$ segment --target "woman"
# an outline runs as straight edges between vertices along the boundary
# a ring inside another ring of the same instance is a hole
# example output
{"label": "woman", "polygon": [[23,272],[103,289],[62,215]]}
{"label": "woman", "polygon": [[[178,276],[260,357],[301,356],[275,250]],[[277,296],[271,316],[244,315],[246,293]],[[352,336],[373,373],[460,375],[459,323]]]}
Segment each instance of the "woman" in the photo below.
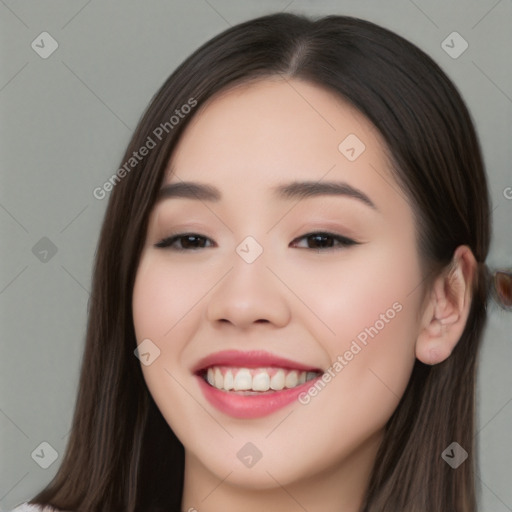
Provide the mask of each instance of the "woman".
{"label": "woman", "polygon": [[[470,115],[454,85],[428,56],[398,35],[367,21],[335,15],[314,21],[292,14],[277,14],[241,23],[210,40],[179,66],[154,97],[133,135],[117,174],[94,194],[111,193],[97,252],[84,358],[72,431],[62,465],[52,482],[30,502],[71,511],[201,511],[232,510],[475,511],[474,468],[474,413],[475,364],[485,321],[490,274],[485,264],[490,238],[489,199],[481,154]],[[510,274],[498,273],[499,297],[504,305],[510,296]]]}

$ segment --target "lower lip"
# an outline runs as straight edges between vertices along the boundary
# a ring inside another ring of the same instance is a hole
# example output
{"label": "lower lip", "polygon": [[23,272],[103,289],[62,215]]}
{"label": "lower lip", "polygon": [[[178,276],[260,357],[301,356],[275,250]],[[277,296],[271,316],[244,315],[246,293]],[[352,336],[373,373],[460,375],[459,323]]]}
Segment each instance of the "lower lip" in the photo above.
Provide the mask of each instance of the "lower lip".
{"label": "lower lip", "polygon": [[309,389],[320,376],[296,387],[280,391],[262,392],[258,394],[248,395],[243,395],[228,391],[222,391],[210,385],[200,376],[195,376],[199,381],[199,386],[205,397],[210,403],[220,411],[232,417],[247,419],[263,417],[268,415],[288,405],[297,399],[300,394]]}

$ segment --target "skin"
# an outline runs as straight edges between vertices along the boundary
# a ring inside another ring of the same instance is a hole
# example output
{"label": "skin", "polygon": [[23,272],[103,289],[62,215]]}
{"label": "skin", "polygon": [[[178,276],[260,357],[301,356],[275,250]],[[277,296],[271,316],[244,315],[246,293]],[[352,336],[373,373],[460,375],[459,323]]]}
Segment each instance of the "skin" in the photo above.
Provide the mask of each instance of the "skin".
{"label": "skin", "polygon": [[[193,118],[173,154],[164,183],[196,181],[217,187],[223,198],[215,202],[190,198],[170,198],[159,201],[152,212],[133,293],[133,318],[138,343],[148,338],[161,350],[152,365],[142,366],[145,381],[164,417],[183,444],[186,452],[183,510],[214,511],[359,511],[385,425],[405,390],[416,358],[433,365],[449,356],[462,332],[469,308],[475,264],[470,250],[464,246],[457,248],[453,270],[442,274],[428,290],[424,287],[421,260],[417,250],[414,214],[390,171],[385,144],[373,125],[359,112],[329,92],[307,82],[275,78],[239,86],[214,97]],[[191,369],[204,356],[224,349],[263,350],[326,370],[349,349],[353,340],[397,303],[402,308],[307,405],[296,402],[265,417],[247,420],[233,418],[215,409],[203,396]],[[293,200],[274,197],[273,186],[294,181],[343,181],[365,193],[375,205],[375,209],[354,198],[335,194]],[[206,236],[206,247],[182,251],[154,246],[165,237],[178,232]],[[307,233],[327,231],[353,239],[360,244],[343,247],[329,237],[321,249],[309,248]],[[356,134],[367,148],[355,161],[349,161],[337,147],[350,134]],[[245,262],[235,249],[249,235],[263,247],[263,253],[252,263]],[[249,441],[261,451],[263,457],[249,469],[237,457],[237,452]]]}

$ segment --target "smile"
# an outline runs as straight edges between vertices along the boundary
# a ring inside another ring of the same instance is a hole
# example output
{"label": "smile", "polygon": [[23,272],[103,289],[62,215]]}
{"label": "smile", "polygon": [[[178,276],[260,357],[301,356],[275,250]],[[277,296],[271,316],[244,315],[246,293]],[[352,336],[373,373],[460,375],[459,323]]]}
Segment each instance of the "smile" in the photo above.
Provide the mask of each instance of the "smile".
{"label": "smile", "polygon": [[219,411],[232,417],[248,419],[266,416],[296,401],[299,394],[307,389],[323,374],[323,370],[261,351],[242,352],[232,350],[217,353],[207,357],[200,361],[193,370],[201,391],[206,400]]}
{"label": "smile", "polygon": [[314,379],[318,376],[318,372],[314,371],[300,371],[284,368],[269,367],[252,369],[248,368],[217,366],[213,366],[208,368],[204,376],[207,382],[212,386],[220,390],[231,391],[250,391],[254,392],[279,391],[286,389],[290,389]]}

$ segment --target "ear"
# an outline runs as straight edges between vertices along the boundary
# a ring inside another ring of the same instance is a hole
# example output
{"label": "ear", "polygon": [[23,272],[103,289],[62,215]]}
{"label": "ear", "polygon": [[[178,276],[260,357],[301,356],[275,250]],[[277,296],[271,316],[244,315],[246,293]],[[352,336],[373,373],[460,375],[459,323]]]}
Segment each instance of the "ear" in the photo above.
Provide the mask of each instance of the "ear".
{"label": "ear", "polygon": [[469,314],[472,297],[472,290],[477,264],[471,249],[467,246],[459,246],[455,252],[451,263],[448,267],[433,283],[431,292],[424,310],[419,333],[416,344],[416,357],[424,363],[432,365],[442,362],[449,357],[463,333]]}

